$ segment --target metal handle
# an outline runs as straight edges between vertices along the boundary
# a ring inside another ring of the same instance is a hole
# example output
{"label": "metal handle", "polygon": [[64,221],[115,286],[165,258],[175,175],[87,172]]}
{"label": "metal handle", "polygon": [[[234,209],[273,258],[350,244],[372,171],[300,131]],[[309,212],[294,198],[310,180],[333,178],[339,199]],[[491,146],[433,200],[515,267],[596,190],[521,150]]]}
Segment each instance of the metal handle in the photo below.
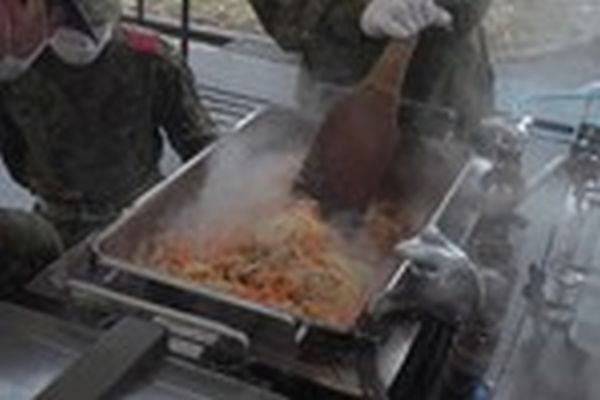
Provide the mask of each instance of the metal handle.
{"label": "metal handle", "polygon": [[38,400],[59,400],[85,398],[91,400],[100,400],[115,392],[120,384],[126,383],[128,378],[144,367],[148,367],[148,362],[162,356],[165,348],[166,337],[164,329],[152,323],[128,317],[121,321],[99,339],[92,349],[85,353],[61,375],[55,380],[41,393],[34,398]]}
{"label": "metal handle", "polygon": [[404,40],[394,40],[389,43],[381,56],[374,65],[365,79],[363,85],[374,89],[379,92],[387,94],[397,103],[399,100],[399,94],[401,90],[415,49],[418,43],[418,38],[414,37]]}
{"label": "metal handle", "polygon": [[531,121],[531,126],[538,129],[546,130],[568,135],[574,134],[576,132],[576,128],[568,124],[563,123],[555,121],[545,120],[546,119],[533,118]]}
{"label": "metal handle", "polygon": [[245,353],[250,348],[250,340],[246,334],[238,330],[221,323],[216,322],[199,316],[186,313],[142,299],[125,294],[109,289],[75,279],[67,280],[67,286],[72,289],[134,308],[164,318],[156,320],[168,329],[172,330],[172,326],[164,322],[169,320],[215,334],[224,338],[230,339],[240,344]]}

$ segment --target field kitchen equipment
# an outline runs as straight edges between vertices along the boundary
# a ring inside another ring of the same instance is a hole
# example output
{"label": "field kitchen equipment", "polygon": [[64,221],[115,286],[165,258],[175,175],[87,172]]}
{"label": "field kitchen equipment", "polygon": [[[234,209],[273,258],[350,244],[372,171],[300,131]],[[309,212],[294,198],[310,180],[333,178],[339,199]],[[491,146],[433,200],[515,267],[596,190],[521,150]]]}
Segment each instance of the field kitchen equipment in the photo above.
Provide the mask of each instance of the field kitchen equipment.
{"label": "field kitchen equipment", "polygon": [[[407,316],[381,324],[372,322],[368,312],[382,294],[404,279],[409,263],[390,254],[367,283],[368,291],[354,319],[344,324],[324,323],[250,301],[172,276],[134,257],[137,246],[162,232],[178,227],[172,221],[181,220],[181,212],[201,200],[202,183],[209,178],[212,159],[232,148],[240,150],[232,153],[258,159],[276,154],[305,154],[318,124],[289,110],[272,108],[259,113],[236,133],[199,155],[128,209],[118,220],[83,248],[78,249],[37,283],[42,286],[51,283],[67,290],[75,303],[98,304],[101,310],[120,310],[128,315],[138,315],[164,326],[171,339],[171,350],[180,357],[197,361],[207,354],[226,359],[236,365],[236,370],[251,366],[253,373],[262,376],[268,371],[270,385],[284,377],[286,382],[300,382],[303,388],[357,398],[372,397],[385,391],[412,393],[424,370],[432,375],[443,358],[445,346],[438,341],[445,336],[444,328],[431,320]],[[480,178],[484,172],[481,161],[468,158],[464,150],[439,136],[414,142],[411,149],[414,154],[403,159],[403,166],[397,176],[414,184],[406,192],[397,192],[403,205],[410,208],[416,232],[431,224],[437,225],[446,236],[458,243],[465,243],[478,220],[479,214],[478,199]]]}

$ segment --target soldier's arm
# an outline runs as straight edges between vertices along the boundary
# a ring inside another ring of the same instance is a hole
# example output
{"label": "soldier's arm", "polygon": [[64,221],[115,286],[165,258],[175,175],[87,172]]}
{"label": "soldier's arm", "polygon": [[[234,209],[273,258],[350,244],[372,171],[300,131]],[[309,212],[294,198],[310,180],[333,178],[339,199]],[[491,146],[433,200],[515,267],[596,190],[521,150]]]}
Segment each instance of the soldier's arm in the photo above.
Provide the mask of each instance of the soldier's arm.
{"label": "soldier's arm", "polygon": [[[360,29],[360,19],[363,12],[370,0],[350,0],[342,2],[338,0],[249,0],[265,29],[284,49],[290,50],[301,51],[318,39],[318,35],[327,35],[340,44],[345,43],[351,45],[373,45],[379,41],[367,39]],[[437,0],[438,4],[448,10],[454,16],[454,27],[456,32],[468,32],[479,25],[492,0]]]}
{"label": "soldier's arm", "polygon": [[369,0],[348,0],[344,1],[334,0],[249,0],[265,29],[278,43],[285,50],[301,51],[317,39],[318,35],[325,34],[329,35],[330,39],[351,44],[368,40],[360,30],[360,18]]}
{"label": "soldier's arm", "polygon": [[171,144],[182,160],[186,160],[193,156],[210,144],[216,137],[216,128],[201,100],[196,90],[193,74],[182,58],[177,55],[171,48],[167,47],[162,54],[157,73],[158,99],[155,112],[161,127],[165,130]]}
{"label": "soldier's arm", "polygon": [[493,0],[436,0],[437,4],[447,9],[452,15],[454,20],[453,23],[454,30],[458,33],[469,33],[478,26],[480,25],[492,1]]}

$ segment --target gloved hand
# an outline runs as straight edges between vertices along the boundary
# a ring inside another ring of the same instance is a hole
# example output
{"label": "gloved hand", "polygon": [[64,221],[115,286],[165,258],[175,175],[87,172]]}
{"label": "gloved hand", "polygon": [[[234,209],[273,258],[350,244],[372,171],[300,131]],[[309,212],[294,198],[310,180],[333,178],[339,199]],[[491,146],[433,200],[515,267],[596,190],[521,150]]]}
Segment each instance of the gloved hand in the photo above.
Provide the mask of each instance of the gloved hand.
{"label": "gloved hand", "polygon": [[406,274],[395,288],[385,294],[376,307],[373,313],[375,320],[387,314],[401,312],[414,312],[434,317],[445,322],[456,325],[466,321],[474,316],[482,296],[482,288],[479,275],[465,252],[446,238],[437,228],[430,227],[423,234],[400,244],[396,249],[401,256],[413,261]]}
{"label": "gloved hand", "polygon": [[449,12],[435,4],[434,0],[373,0],[366,8],[361,18],[361,28],[366,35],[373,38],[385,38],[404,39],[415,35],[424,29],[430,26],[446,26],[452,24],[452,17]]}

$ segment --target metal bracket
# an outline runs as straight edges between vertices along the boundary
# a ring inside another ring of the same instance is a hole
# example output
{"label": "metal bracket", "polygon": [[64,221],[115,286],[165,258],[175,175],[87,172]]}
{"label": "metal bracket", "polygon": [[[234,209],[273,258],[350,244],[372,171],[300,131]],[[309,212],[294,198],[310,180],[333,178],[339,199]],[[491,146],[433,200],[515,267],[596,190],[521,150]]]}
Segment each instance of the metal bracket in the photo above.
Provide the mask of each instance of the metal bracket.
{"label": "metal bracket", "polygon": [[249,353],[250,340],[246,334],[223,324],[195,315],[183,312],[139,298],[75,279],[67,280],[68,287],[73,290],[88,294],[152,315],[155,322],[163,326],[173,335],[206,346],[213,345],[217,339],[227,340],[231,344],[232,354],[237,346],[237,352],[245,356]]}

